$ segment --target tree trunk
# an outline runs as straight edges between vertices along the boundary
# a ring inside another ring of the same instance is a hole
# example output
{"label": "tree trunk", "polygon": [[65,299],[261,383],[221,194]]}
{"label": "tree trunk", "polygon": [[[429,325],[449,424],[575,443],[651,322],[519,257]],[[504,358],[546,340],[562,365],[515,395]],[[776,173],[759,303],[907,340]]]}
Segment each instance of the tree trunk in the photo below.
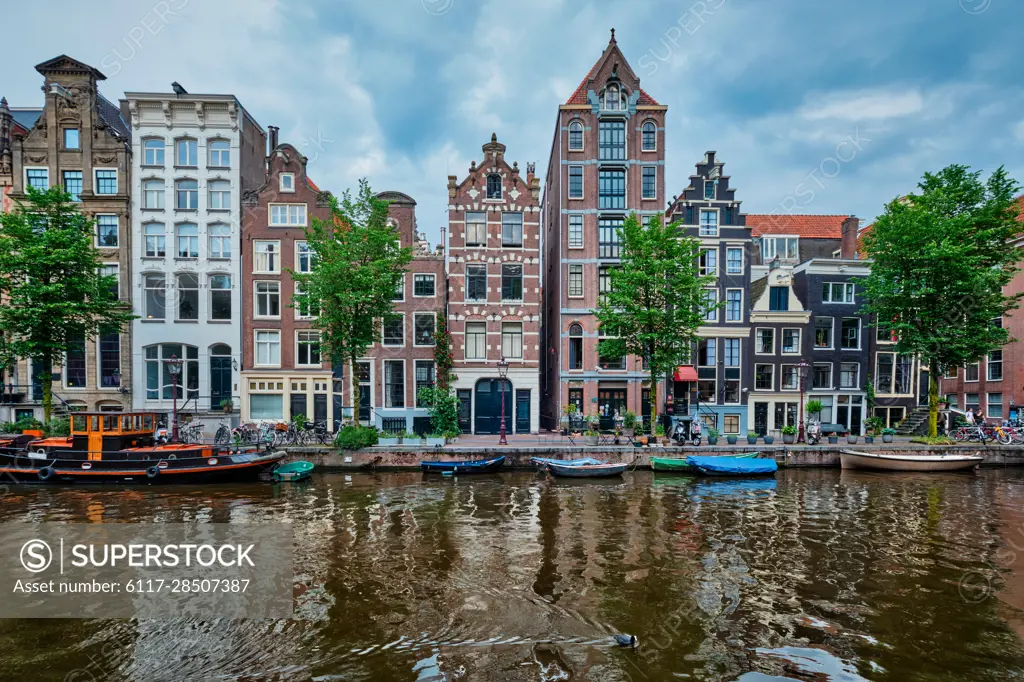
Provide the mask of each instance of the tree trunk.
{"label": "tree trunk", "polygon": [[46,371],[45,376],[41,378],[43,394],[44,424],[49,422],[51,418],[53,393],[52,392],[52,359],[49,354],[45,354],[42,358],[40,364]]}
{"label": "tree trunk", "polygon": [[651,367],[650,372],[650,412],[651,416],[650,433],[652,436],[656,433],[657,417],[657,373],[652,365]]}
{"label": "tree trunk", "polygon": [[929,362],[929,385],[928,389],[929,401],[928,434],[931,439],[937,437],[938,399],[938,392],[939,370],[937,360],[933,357]]}

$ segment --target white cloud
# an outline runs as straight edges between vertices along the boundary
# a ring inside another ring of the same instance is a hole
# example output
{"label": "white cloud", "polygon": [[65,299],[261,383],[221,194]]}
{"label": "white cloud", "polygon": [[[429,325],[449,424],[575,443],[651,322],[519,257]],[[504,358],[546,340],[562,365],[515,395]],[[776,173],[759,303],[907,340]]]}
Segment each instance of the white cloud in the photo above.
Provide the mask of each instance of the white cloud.
{"label": "white cloud", "polygon": [[923,111],[924,99],[918,90],[902,90],[893,88],[889,89],[831,93],[809,96],[799,112],[804,119],[811,121],[826,119],[839,119],[852,121],[865,120],[881,120],[905,116]]}

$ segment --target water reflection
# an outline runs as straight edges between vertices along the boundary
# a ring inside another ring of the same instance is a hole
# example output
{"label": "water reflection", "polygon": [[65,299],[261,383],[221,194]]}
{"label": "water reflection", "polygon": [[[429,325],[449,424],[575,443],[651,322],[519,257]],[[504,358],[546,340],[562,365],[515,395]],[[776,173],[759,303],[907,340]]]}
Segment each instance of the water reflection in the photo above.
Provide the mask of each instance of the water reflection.
{"label": "water reflection", "polygon": [[[286,520],[295,523],[296,619],[288,621],[0,621],[0,679],[70,679],[375,680],[660,680],[672,678],[751,681],[781,679],[860,680],[947,679],[1004,680],[1022,676],[1024,617],[1024,473],[1008,470],[966,475],[897,475],[828,471],[784,471],[776,479],[709,481],[683,476],[634,472],[615,482],[553,481],[525,471],[478,478],[426,479],[416,473],[322,475],[307,485],[67,489],[19,486],[4,496],[0,519],[108,523],[132,521],[255,523]],[[636,652],[616,646],[612,634],[637,634],[642,647]]]}

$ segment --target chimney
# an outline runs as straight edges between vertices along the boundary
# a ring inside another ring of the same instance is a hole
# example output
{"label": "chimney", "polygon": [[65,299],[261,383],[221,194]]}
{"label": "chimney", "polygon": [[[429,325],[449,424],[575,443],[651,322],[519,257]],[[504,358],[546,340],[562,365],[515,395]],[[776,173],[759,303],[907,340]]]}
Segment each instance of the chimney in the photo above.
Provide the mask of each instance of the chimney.
{"label": "chimney", "polygon": [[270,152],[272,152],[278,147],[279,133],[279,127],[275,126],[268,126]]}
{"label": "chimney", "polygon": [[840,258],[851,260],[858,258],[858,243],[860,220],[854,216],[849,216],[842,222],[841,233]]}

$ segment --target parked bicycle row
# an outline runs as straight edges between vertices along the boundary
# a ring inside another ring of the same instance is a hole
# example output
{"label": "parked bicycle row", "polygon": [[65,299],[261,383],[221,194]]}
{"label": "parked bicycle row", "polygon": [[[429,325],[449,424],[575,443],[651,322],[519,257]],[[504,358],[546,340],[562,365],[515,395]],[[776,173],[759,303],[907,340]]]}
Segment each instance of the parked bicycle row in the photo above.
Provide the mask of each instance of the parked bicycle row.
{"label": "parked bicycle row", "polygon": [[[247,423],[232,427],[230,421],[225,419],[219,422],[213,441],[217,445],[266,445],[271,447],[315,445],[327,445],[333,441],[334,435],[330,430],[326,421],[279,423]],[[178,425],[178,437],[181,442],[198,444],[210,441],[204,435],[204,423],[197,420]],[[161,422],[156,440],[166,442],[170,440],[170,430]]]}

